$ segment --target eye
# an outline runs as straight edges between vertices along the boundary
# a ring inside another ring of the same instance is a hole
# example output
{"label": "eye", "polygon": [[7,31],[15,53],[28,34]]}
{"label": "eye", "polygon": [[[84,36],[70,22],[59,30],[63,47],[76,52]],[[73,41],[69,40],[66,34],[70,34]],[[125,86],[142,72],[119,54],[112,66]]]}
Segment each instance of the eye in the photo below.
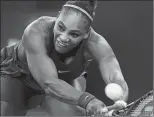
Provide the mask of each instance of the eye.
{"label": "eye", "polygon": [[74,39],[75,38],[79,37],[79,34],[75,33],[71,33],[71,35]]}
{"label": "eye", "polygon": [[58,24],[58,28],[62,31],[66,30],[65,29],[61,24]]}

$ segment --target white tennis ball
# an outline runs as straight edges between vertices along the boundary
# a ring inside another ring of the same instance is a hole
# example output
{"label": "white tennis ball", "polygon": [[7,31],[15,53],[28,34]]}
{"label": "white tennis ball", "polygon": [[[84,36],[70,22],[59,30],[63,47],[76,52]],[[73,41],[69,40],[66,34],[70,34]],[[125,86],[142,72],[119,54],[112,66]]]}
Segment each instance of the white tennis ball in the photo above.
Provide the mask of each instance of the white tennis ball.
{"label": "white tennis ball", "polygon": [[114,100],[115,101],[121,99],[119,98],[123,96],[123,91],[120,85],[119,85],[115,83],[112,83],[108,84],[105,88],[105,92],[106,96],[112,100]]}

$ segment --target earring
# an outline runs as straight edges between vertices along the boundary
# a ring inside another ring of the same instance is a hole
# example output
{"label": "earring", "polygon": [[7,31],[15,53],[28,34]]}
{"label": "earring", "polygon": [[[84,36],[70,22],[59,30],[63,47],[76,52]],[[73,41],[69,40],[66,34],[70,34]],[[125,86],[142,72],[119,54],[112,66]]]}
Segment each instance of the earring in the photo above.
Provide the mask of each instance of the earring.
{"label": "earring", "polygon": [[88,34],[87,33],[84,37],[85,39],[88,38]]}

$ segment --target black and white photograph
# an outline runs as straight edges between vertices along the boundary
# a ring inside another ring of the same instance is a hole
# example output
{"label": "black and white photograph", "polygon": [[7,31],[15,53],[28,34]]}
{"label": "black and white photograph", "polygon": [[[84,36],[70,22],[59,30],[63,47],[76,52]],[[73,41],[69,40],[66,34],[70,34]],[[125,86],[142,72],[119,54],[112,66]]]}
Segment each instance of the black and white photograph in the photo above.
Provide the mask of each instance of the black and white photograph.
{"label": "black and white photograph", "polygon": [[0,74],[1,89],[0,92],[1,116],[153,116],[153,0],[132,0],[128,1],[120,0],[44,0],[27,1],[17,0],[1,0],[1,53],[0,57],[1,61],[0,65],[1,69]]}

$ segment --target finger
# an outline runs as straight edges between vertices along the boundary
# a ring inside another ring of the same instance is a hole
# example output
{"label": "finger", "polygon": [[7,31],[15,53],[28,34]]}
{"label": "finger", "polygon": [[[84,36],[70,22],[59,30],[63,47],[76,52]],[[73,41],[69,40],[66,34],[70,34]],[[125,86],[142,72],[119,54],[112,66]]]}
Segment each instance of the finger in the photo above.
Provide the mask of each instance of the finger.
{"label": "finger", "polygon": [[93,114],[89,111],[87,111],[86,114],[86,116],[91,116]]}
{"label": "finger", "polygon": [[90,116],[94,115],[94,111],[92,110],[87,110],[86,113],[87,116]]}
{"label": "finger", "polygon": [[117,100],[115,104],[120,105],[124,108],[127,107],[127,103],[126,102],[122,100],[118,100],[118,102]]}
{"label": "finger", "polygon": [[104,112],[106,112],[106,109],[105,109],[101,108],[103,109],[99,109],[95,111],[94,110],[92,116],[104,116]]}
{"label": "finger", "polygon": [[114,110],[112,110],[108,112],[108,116],[114,116],[112,115],[114,111]]}
{"label": "finger", "polygon": [[104,116],[104,114],[108,112],[108,110],[105,106],[104,108],[102,108],[96,112],[95,113],[94,115],[97,116]]}
{"label": "finger", "polygon": [[109,116],[109,114],[107,113],[105,113],[104,116]]}
{"label": "finger", "polygon": [[105,113],[108,112],[108,108],[106,107],[105,107],[101,109],[101,113]]}
{"label": "finger", "polygon": [[115,110],[112,110],[104,114],[104,116],[113,116],[113,111]]}
{"label": "finger", "polygon": [[123,106],[118,104],[113,104],[115,105],[107,106],[108,111],[116,109],[120,109],[124,107]]}

